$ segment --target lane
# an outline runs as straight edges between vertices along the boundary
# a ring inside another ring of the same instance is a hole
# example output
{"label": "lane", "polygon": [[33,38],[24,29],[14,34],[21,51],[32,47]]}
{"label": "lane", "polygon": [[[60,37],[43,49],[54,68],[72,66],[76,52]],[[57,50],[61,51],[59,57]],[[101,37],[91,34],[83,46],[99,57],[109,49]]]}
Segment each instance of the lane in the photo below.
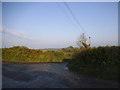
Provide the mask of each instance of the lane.
{"label": "lane", "polygon": [[117,88],[117,85],[115,84],[108,83],[98,80],[94,78],[90,78],[79,75],[66,69],[66,63],[48,63],[30,64],[7,64],[3,63],[2,68],[2,87],[5,88]]}

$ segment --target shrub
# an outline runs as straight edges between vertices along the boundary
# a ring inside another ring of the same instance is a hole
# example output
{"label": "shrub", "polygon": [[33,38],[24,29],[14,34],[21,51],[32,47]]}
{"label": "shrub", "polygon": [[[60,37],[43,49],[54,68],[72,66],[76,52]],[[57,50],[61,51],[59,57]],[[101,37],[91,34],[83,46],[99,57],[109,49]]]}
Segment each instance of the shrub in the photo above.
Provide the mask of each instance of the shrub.
{"label": "shrub", "polygon": [[68,66],[70,70],[71,68],[71,70],[86,74],[86,75],[90,75],[102,78],[108,79],[117,80],[119,75],[119,71],[118,69],[120,64],[120,60],[119,57],[120,57],[118,53],[120,51],[120,47],[118,46],[114,46],[110,47],[106,46],[104,47],[92,48],[79,50],[74,53],[72,59],[74,60],[70,60]]}
{"label": "shrub", "polygon": [[44,62],[45,61],[46,62],[50,62],[55,61],[53,62],[62,61],[64,57],[64,53],[61,51],[48,51],[50,50],[43,52],[42,50],[34,49],[30,49],[24,46],[15,46],[11,48],[3,48],[2,51],[2,57],[3,61],[12,62],[30,62],[35,61],[33,62],[37,61]]}

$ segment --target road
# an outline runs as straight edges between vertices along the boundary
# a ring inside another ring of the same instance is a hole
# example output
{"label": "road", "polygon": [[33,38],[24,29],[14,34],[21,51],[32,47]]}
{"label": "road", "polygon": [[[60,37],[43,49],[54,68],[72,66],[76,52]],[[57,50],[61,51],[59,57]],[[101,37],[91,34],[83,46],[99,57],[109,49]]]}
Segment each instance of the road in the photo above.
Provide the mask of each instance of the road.
{"label": "road", "polygon": [[117,84],[105,82],[106,81],[96,79],[94,78],[86,77],[70,71],[66,68],[66,63],[47,63],[29,64],[9,64],[3,63],[2,66],[2,88],[117,88],[118,86]]}

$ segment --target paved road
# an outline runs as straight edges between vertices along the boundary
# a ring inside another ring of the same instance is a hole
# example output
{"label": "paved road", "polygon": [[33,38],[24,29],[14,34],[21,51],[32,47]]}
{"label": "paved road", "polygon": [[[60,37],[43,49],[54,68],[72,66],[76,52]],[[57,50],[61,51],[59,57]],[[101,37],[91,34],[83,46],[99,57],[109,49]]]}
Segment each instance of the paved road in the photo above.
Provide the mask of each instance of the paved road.
{"label": "paved road", "polygon": [[66,64],[67,63],[48,63],[30,64],[5,64],[5,62],[2,66],[2,88],[117,88],[118,86],[119,85],[103,82],[105,81],[98,80],[94,78],[90,78],[79,75],[68,70],[67,71]]}

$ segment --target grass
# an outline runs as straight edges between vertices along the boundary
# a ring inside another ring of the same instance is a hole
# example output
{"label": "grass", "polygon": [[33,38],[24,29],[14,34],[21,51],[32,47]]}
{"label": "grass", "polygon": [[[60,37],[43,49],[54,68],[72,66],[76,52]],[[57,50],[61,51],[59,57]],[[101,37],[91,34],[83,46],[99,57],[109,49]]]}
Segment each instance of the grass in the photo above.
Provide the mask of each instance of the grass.
{"label": "grass", "polygon": [[[14,62],[23,63],[27,62],[25,63],[31,62],[29,63],[34,62],[63,62],[63,59],[68,59],[68,58],[70,59],[72,53],[69,51],[70,52],[66,52],[62,50],[42,50],[34,49],[30,49],[24,46],[13,46],[15,47],[7,48],[3,48],[2,51],[2,58],[3,62]],[[69,48],[64,48],[64,50],[66,50]]]}

